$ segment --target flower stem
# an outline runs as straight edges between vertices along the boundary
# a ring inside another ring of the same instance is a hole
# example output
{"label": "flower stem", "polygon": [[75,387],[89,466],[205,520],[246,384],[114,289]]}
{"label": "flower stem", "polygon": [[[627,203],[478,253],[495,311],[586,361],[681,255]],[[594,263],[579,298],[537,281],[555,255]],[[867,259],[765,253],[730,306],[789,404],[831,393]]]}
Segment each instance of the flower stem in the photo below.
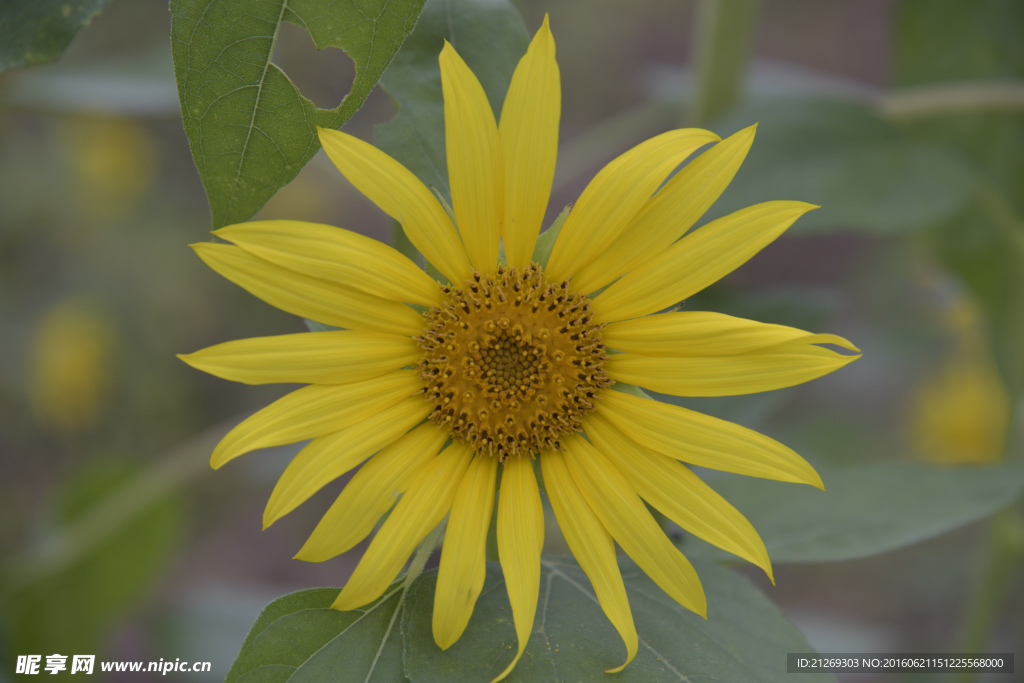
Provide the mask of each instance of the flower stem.
{"label": "flower stem", "polygon": [[58,574],[69,567],[151,506],[209,468],[209,454],[215,445],[234,424],[238,422],[237,418],[213,427],[186,441],[159,458],[153,464],[111,495],[102,500],[80,517],[11,558],[3,566],[3,594],[10,595],[28,585]]}
{"label": "flower stem", "polygon": [[697,80],[691,113],[692,124],[703,125],[728,110],[738,99],[741,91],[756,27],[757,0],[701,0],[697,8],[697,17],[694,25],[695,50],[694,63]]}
{"label": "flower stem", "polygon": [[877,105],[882,115],[897,120],[913,120],[925,118],[977,113],[987,111],[1018,111],[1024,108],[1024,81],[1012,79],[994,81],[980,81],[952,82],[904,88],[888,92],[879,98]]}
{"label": "flower stem", "polygon": [[[985,554],[972,591],[972,598],[968,608],[958,651],[962,653],[985,653],[994,626],[1000,614],[1000,609],[1005,603],[1005,593],[1020,566],[1024,560],[1024,508],[1018,505],[997,513],[991,520],[986,541]],[[955,680],[959,683],[969,683],[976,680],[976,673],[962,672]]]}
{"label": "flower stem", "polygon": [[[1024,503],[1018,503],[997,513],[990,519],[981,561],[964,618],[958,653],[982,653],[986,651],[991,635],[1005,601],[1005,594],[1024,561]],[[1019,433],[1014,419],[1010,424],[1004,442],[1004,458],[1010,461],[1019,451],[1018,443]],[[955,679],[956,683],[971,683],[977,679],[976,673],[962,672]],[[1011,401],[1010,416],[1017,416],[1020,401]]]}

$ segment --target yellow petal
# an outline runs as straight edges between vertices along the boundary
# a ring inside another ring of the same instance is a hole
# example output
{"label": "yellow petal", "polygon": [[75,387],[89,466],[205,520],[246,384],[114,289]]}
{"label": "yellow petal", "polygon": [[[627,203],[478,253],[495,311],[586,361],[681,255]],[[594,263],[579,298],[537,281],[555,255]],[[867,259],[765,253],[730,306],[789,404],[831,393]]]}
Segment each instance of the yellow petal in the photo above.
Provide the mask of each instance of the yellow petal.
{"label": "yellow petal", "polygon": [[447,525],[436,585],[432,626],[435,642],[443,651],[457,641],[465,629],[485,581],[486,573],[486,540],[493,509],[497,468],[497,459],[487,455],[476,455],[463,479],[455,496]]}
{"label": "yellow petal", "polygon": [[387,333],[346,330],[335,331],[311,332],[230,341],[177,357],[195,368],[225,379],[249,384],[288,383],[338,384],[356,382],[385,374],[417,362],[423,352],[412,338]]}
{"label": "yellow petal", "polygon": [[703,289],[739,267],[781,234],[804,213],[816,207],[802,202],[774,201],[749,207],[714,221],[682,238],[660,253],[655,255],[611,285],[594,299],[592,306],[598,321],[610,322],[643,316],[671,306]]}
{"label": "yellow petal", "polygon": [[249,417],[229,432],[217,445],[212,455],[211,464],[215,469],[238,456],[256,449],[296,442],[329,434],[351,426],[377,413],[422,390],[423,382],[414,370],[401,370],[379,377],[344,385],[313,385],[302,388],[288,394]]}
{"label": "yellow petal", "polygon": [[472,273],[472,267],[460,237],[445,211],[433,194],[415,175],[391,157],[367,143],[339,131],[318,128],[319,137],[326,153],[343,175],[363,194],[389,215],[400,223],[412,244],[443,274],[454,283],[460,283]]}
{"label": "yellow petal", "polygon": [[670,173],[696,149],[719,138],[711,132],[699,129],[681,129],[667,132],[641,143],[606,165],[587,186],[567,218],[556,240],[546,271],[554,281],[567,279],[608,248],[625,229]]}
{"label": "yellow petal", "polygon": [[632,661],[638,651],[638,639],[623,581],[618,565],[613,540],[575,484],[561,452],[546,452],[541,459],[545,487],[560,528],[573,555],[590,580],[602,609],[622,638],[627,650],[627,660],[619,667],[605,671],[610,674],[619,671]]}
{"label": "yellow petal", "polygon": [[377,534],[342,591],[332,605],[334,609],[346,611],[365,605],[380,596],[397,575],[413,551],[426,535],[440,523],[451,507],[455,494],[472,458],[472,451],[465,442],[455,441],[420,471]]}
{"label": "yellow petal", "polygon": [[616,381],[637,385],[657,392],[680,396],[699,396],[704,397],[748,394],[789,387],[815,379],[842,367],[860,357],[855,355],[843,355],[827,348],[815,345],[816,335],[807,336],[769,347],[737,354],[718,356],[670,357],[654,357],[630,353],[612,354],[605,362],[605,369],[609,377]]}
{"label": "yellow petal", "polygon": [[[806,331],[791,327],[763,323],[713,312],[693,311],[677,311],[611,323],[602,330],[602,340],[606,347],[620,351],[660,357],[685,356],[719,356],[745,353],[810,336]],[[817,343],[834,344],[858,353],[858,348],[848,341],[835,335],[816,335]]]}
{"label": "yellow petal", "polygon": [[[761,539],[749,521],[735,508],[681,463],[645,448],[628,438],[599,415],[590,415],[586,424],[586,433],[592,444],[614,463],[640,496],[681,527],[710,543],[747,560],[762,568],[773,581],[773,576],[769,556]],[[545,469],[545,481],[550,497],[551,486]]]}
{"label": "yellow petal", "polygon": [[560,75],[555,56],[555,44],[545,14],[545,19],[515,71],[502,108],[499,129],[505,172],[505,208],[502,232],[506,260],[509,265],[523,268],[529,265],[550,197],[557,155],[561,97]]}
{"label": "yellow petal", "polygon": [[698,576],[690,563],[672,543],[654,519],[628,481],[608,459],[582,437],[564,439],[566,463],[574,481],[600,521],[622,548],[651,579],[678,603],[702,616],[706,616],[706,600]]}
{"label": "yellow petal", "polygon": [[644,399],[613,390],[604,392],[596,411],[635,442],[672,458],[704,467],[756,477],[809,484],[824,489],[819,477],[811,465],[793,451],[780,443],[750,429],[677,406]]}
{"label": "yellow petal", "polygon": [[446,152],[453,213],[466,250],[474,267],[481,272],[492,272],[497,264],[504,199],[504,171],[496,121],[486,95],[477,78],[450,44],[446,40],[439,59],[444,105]]}
{"label": "yellow petal", "polygon": [[717,199],[731,181],[745,158],[753,139],[756,126],[751,126],[718,143],[685,166],[664,185],[646,204],[629,226],[607,250],[583,268],[574,276],[573,283],[577,291],[592,292],[606,285],[672,244],[696,223]]}
{"label": "yellow petal", "polygon": [[337,327],[372,330],[409,335],[417,334],[424,326],[422,316],[405,304],[371,295],[351,287],[305,275],[271,263],[248,253],[237,246],[224,244],[200,243],[191,246],[207,265],[226,278],[268,303],[289,313]]}
{"label": "yellow petal", "polygon": [[380,517],[391,508],[400,494],[404,492],[422,468],[438,454],[449,434],[431,423],[425,423],[407,433],[367,461],[356,473],[321,520],[295,558],[313,562],[324,561],[350,549],[370,534]]}
{"label": "yellow petal", "polygon": [[229,225],[213,232],[218,236],[233,243],[257,257],[305,275],[336,282],[386,299],[435,306],[442,302],[443,295],[436,282],[404,255],[379,241],[344,229],[322,224],[288,220],[269,220]]}
{"label": "yellow petal", "polygon": [[530,458],[511,457],[504,462],[498,506],[497,533],[499,557],[510,601],[518,643],[518,649],[514,659],[494,681],[501,681],[512,671],[524,651],[533,626],[539,594],[540,578],[540,558],[544,535],[543,509]]}
{"label": "yellow petal", "polygon": [[263,523],[266,528],[304,502],[322,487],[356,466],[367,458],[395,441],[426,417],[431,407],[420,396],[413,396],[353,426],[330,435],[314,439],[294,457],[278,481],[265,508]]}

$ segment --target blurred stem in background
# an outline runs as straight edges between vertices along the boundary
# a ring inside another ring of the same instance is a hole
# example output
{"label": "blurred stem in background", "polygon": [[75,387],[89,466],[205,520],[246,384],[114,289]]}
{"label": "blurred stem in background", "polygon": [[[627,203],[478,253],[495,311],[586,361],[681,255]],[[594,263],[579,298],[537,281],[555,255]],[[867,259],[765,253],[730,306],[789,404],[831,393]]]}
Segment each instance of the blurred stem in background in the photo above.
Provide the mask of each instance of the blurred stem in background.
{"label": "blurred stem in background", "polygon": [[[1024,505],[1019,503],[996,514],[989,521],[968,603],[963,619],[957,651],[964,653],[986,653],[995,627],[1006,604],[1007,591],[1014,585],[1014,578],[1024,567]],[[1016,420],[1022,404],[1015,396],[1010,403],[1010,421],[1006,435],[1004,455],[1007,460],[1014,458],[1020,459],[1019,431]],[[970,683],[978,679],[978,674],[971,672],[961,672],[955,679],[956,683]]]}
{"label": "blurred stem in background", "polygon": [[911,121],[923,118],[997,110],[1016,110],[1024,108],[1024,83],[1010,78],[990,81],[970,81],[906,87],[880,95],[877,105],[882,116],[896,120]]}
{"label": "blurred stem in background", "polygon": [[[756,33],[758,0],[699,0],[693,28],[695,50],[691,58],[695,77],[692,95],[689,99],[688,125],[702,126],[725,112],[735,104],[741,95]],[[607,160],[610,156],[647,136],[649,131],[659,131],[680,115],[674,103],[655,99],[619,113],[566,143],[560,149],[553,191],[557,192],[588,169]]]}
{"label": "blurred stem in background", "polygon": [[25,550],[6,561],[2,568],[4,590],[0,594],[0,601],[29,585],[60,574],[105,541],[157,501],[167,496],[195,477],[208,469],[209,454],[230,427],[239,422],[238,417],[207,430],[184,442],[162,456],[114,494],[106,497],[86,513],[66,526],[56,529]]}
{"label": "blurred stem in background", "polygon": [[754,42],[758,0],[700,0],[694,25],[695,53],[693,61],[696,75],[696,84],[690,116],[692,125],[701,126],[728,110],[738,99],[743,87],[747,66]]}
{"label": "blurred stem in background", "polygon": [[[995,514],[990,521],[982,556],[963,623],[961,639],[957,651],[964,653],[986,653],[991,635],[1006,603],[1006,593],[1024,560],[1024,508],[1019,504]],[[955,680],[959,683],[969,683],[977,679],[977,673],[961,672]]]}

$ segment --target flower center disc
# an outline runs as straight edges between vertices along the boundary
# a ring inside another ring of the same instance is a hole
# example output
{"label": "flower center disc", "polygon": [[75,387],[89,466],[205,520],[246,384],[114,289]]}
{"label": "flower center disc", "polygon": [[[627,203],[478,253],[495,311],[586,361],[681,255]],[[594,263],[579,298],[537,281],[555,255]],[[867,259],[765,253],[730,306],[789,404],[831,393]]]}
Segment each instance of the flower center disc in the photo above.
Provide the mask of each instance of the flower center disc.
{"label": "flower center disc", "polygon": [[532,456],[542,450],[561,448],[559,438],[582,429],[582,418],[593,409],[598,390],[612,384],[603,370],[605,353],[601,338],[601,325],[593,322],[588,298],[571,291],[568,282],[548,283],[540,266],[533,264],[525,269],[499,267],[493,277],[475,272],[462,288],[443,287],[450,300],[424,314],[427,323],[421,337],[416,338],[426,354],[418,367],[426,384],[427,399],[436,405],[429,418],[440,426],[447,426],[455,437],[469,442],[476,450],[499,458]]}

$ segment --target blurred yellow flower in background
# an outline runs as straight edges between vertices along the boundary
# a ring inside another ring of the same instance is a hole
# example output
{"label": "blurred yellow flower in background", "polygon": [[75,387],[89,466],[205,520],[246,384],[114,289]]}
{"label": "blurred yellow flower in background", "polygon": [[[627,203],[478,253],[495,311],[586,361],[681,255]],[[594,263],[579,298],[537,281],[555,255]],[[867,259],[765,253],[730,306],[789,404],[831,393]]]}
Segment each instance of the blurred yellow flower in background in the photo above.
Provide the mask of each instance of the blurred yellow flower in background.
{"label": "blurred yellow flower in background", "polygon": [[34,331],[27,371],[27,389],[31,411],[39,423],[68,432],[86,430],[96,423],[106,402],[111,382],[112,357],[115,338],[114,332],[100,313],[87,301],[71,299],[60,302],[45,313]]}
{"label": "blurred yellow flower in background", "polygon": [[74,192],[73,199],[79,210],[96,223],[104,223],[127,215],[144,196],[156,177],[158,154],[156,146],[145,128],[134,120],[111,116],[78,116],[69,118],[61,127],[63,146],[68,155],[68,163],[72,172]]}
{"label": "blurred yellow flower in background", "polygon": [[981,329],[981,316],[973,302],[961,295],[945,310],[943,323],[953,340],[953,349],[935,373],[923,381],[913,396],[911,410],[911,437],[915,454],[922,459],[951,464],[990,463],[1002,459],[1010,416],[1010,402]]}

